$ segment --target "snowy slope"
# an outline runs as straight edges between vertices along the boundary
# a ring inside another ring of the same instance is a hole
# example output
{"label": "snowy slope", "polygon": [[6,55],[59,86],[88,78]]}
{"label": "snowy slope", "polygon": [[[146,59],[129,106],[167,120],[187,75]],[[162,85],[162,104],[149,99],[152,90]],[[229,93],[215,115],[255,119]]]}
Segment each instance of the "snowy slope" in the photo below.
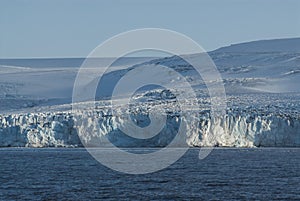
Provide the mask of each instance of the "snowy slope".
{"label": "snowy slope", "polygon": [[[84,59],[78,58],[73,58],[71,59],[0,59],[0,113],[8,113],[13,111],[18,112],[21,110],[25,112],[28,111],[40,111],[40,106],[49,106],[54,105],[71,104],[73,86],[78,70]],[[125,58],[116,61],[110,70],[118,70],[150,59],[152,58]],[[95,63],[90,70],[93,74],[93,68],[100,68],[104,70],[101,65],[103,63],[107,63],[113,60],[110,58],[104,58],[100,59],[95,59],[91,64]]]}
{"label": "snowy slope", "polygon": [[244,43],[242,43],[220,48],[210,53],[210,54],[225,80],[225,84],[227,85],[227,93],[234,93],[238,91],[248,93],[253,91],[258,92],[284,93],[293,92],[299,92],[300,90],[297,83],[300,81],[299,73],[300,67],[300,38],[293,38],[289,39],[264,40]]}

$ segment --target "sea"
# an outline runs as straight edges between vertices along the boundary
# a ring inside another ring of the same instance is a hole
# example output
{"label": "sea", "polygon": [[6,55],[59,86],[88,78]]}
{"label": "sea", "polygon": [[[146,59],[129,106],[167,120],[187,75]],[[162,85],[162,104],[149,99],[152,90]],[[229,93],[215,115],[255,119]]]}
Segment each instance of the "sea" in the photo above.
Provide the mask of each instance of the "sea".
{"label": "sea", "polygon": [[199,148],[190,148],[183,157],[165,169],[153,173],[138,175],[127,174],[115,171],[104,166],[96,160],[83,148],[0,148],[0,199],[5,201],[14,200],[290,200],[300,200],[300,148],[216,148],[205,159],[199,160]]}

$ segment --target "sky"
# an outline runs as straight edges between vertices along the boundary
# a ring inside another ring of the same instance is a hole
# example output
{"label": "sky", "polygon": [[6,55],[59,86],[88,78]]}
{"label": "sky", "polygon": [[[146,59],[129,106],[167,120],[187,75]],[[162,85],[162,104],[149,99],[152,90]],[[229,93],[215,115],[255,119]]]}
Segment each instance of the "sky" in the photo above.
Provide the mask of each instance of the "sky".
{"label": "sky", "polygon": [[235,43],[266,39],[300,37],[300,1],[294,0],[167,0],[67,0],[0,0],[0,58],[22,58],[53,57],[57,58],[70,57],[85,57],[102,42],[122,32],[140,28],[163,28],[179,32],[186,35],[194,40],[208,51]]}

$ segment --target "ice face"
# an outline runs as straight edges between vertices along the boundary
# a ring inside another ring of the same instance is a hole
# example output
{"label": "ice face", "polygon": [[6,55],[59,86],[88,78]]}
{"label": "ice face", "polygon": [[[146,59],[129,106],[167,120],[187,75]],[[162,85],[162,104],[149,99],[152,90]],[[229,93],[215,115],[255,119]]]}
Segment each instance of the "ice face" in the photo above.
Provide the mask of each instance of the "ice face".
{"label": "ice face", "polygon": [[[202,112],[194,112],[195,118],[199,119],[193,124],[189,124],[185,118],[176,113],[168,113],[168,117],[165,126],[157,136],[146,140],[134,139],[123,133],[118,129],[124,122],[120,116],[112,115],[108,108],[98,108],[93,118],[86,118],[85,114],[89,111],[79,111],[75,115],[70,112],[61,112],[29,114],[20,114],[0,116],[0,147],[6,147],[74,147],[83,146],[78,136],[81,132],[83,128],[91,131],[85,136],[80,136],[86,145],[97,146],[104,138],[110,140],[114,145],[122,147],[163,147],[170,143],[174,138],[178,130],[179,125],[184,122],[186,133],[186,143],[190,146],[217,146],[240,147],[251,147],[255,146],[270,147],[300,147],[300,119],[299,114],[285,114],[273,108],[262,109],[254,108],[239,108],[235,107],[235,109],[228,109],[227,114],[221,117],[213,118],[210,115],[209,110]],[[143,126],[148,120],[147,114],[138,114],[138,119],[134,122],[139,126]],[[171,103],[168,107],[175,107]],[[84,116],[85,118],[77,119]]]}
{"label": "ice face", "polygon": [[1,125],[0,132],[0,146],[5,147],[56,147],[75,146],[75,147],[80,145],[80,141],[77,134],[75,129],[73,127],[73,123],[72,116],[67,113],[49,113],[45,114],[39,113],[41,114],[26,114],[2,116],[0,118]]}

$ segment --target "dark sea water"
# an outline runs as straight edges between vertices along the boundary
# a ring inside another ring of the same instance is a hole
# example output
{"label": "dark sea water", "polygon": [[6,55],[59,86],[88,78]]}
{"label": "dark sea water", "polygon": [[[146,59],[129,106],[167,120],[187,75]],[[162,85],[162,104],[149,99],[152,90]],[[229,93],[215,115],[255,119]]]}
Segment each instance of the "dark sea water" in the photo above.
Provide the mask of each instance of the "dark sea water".
{"label": "dark sea water", "polygon": [[111,170],[103,166],[91,157],[85,149],[0,149],[0,200],[300,200],[300,149],[288,149],[284,148],[278,149],[215,149],[205,160],[198,160],[199,149],[191,149],[179,160],[168,168],[155,173],[143,175],[129,175]]}

